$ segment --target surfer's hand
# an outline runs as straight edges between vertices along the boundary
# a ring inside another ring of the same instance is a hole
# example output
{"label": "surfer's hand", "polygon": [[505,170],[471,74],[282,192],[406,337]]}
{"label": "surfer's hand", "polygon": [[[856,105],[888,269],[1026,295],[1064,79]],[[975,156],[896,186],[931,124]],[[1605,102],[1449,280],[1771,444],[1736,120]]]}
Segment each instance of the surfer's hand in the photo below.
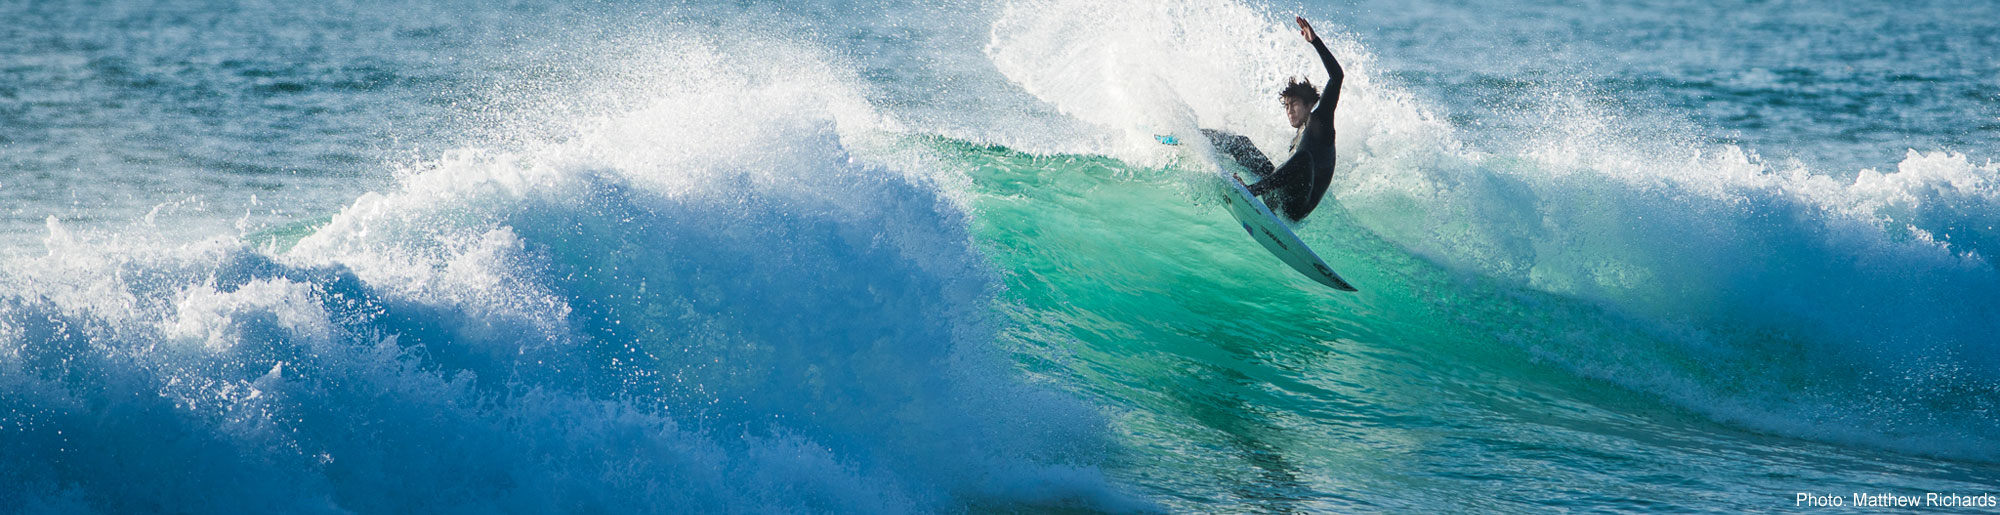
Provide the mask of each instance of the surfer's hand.
{"label": "surfer's hand", "polygon": [[1319,39],[1307,20],[1302,17],[1295,17],[1296,22],[1300,28],[1300,32],[1307,42],[1313,42]]}

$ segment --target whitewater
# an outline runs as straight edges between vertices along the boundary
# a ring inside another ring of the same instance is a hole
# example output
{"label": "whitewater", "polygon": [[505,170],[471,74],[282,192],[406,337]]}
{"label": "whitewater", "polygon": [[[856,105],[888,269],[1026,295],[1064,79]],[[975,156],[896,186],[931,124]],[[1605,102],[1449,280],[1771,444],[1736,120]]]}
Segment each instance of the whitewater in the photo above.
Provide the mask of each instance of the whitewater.
{"label": "whitewater", "polygon": [[[1658,0],[1610,4],[1018,0],[765,3],[313,2],[0,3],[0,317],[0,510],[27,513],[546,513],[551,512],[796,513],[1780,511],[1832,499],[2000,495],[2000,102],[2000,13],[1990,4],[1698,3]],[[1215,158],[1153,137],[1225,129],[1276,155],[1291,137],[1275,93],[1291,77],[1326,78],[1289,19],[1311,18],[1348,74],[1336,120],[1338,171],[1325,203],[1297,232],[1361,291],[1333,292],[1285,268],[1246,236],[1218,203]]]}

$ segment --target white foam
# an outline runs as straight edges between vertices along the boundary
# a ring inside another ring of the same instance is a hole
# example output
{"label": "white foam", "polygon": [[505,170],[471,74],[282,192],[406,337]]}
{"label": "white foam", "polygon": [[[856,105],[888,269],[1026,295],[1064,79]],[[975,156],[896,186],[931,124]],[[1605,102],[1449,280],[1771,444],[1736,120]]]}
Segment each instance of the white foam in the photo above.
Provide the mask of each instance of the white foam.
{"label": "white foam", "polygon": [[965,231],[963,214],[918,171],[869,161],[848,151],[891,124],[872,114],[849,79],[806,46],[746,37],[733,43],[695,41],[649,59],[662,64],[642,79],[656,97],[630,113],[584,123],[573,137],[512,151],[464,149],[411,168],[397,190],[363,196],[289,251],[276,255],[228,237],[182,245],[122,244],[116,235],[72,234],[51,222],[48,255],[0,265],[0,394],[0,419],[16,437],[0,443],[5,496],[55,510],[145,511],[149,505],[214,512],[547,511],[929,512],[978,505],[1144,509],[1109,486],[1094,467],[1102,458],[1101,423],[1091,409],[1061,395],[1022,384],[994,349],[985,316],[994,283]]}

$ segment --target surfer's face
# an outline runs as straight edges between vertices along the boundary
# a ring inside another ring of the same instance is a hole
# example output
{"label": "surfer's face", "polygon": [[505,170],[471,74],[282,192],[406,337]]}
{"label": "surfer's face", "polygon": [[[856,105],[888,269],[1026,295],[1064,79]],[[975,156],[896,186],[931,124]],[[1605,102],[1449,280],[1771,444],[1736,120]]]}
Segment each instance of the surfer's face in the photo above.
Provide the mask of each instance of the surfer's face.
{"label": "surfer's face", "polygon": [[1294,128],[1302,127],[1306,122],[1310,113],[1311,106],[1307,104],[1305,99],[1287,96],[1282,99],[1290,125]]}

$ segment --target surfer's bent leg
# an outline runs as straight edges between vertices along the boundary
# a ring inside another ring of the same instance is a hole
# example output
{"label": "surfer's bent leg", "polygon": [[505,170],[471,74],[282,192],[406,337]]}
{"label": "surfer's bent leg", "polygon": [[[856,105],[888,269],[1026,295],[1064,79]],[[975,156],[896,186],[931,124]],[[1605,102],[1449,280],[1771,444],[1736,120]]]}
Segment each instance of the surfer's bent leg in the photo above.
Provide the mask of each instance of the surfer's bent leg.
{"label": "surfer's bent leg", "polygon": [[1275,167],[1271,161],[1258,150],[1248,137],[1210,129],[1201,129],[1202,133],[1215,145],[1218,150],[1227,155],[1258,181],[1269,180]]}
{"label": "surfer's bent leg", "polygon": [[1276,213],[1284,215],[1292,221],[1300,220],[1311,208],[1308,197],[1312,189],[1312,176],[1308,167],[1288,163],[1289,166],[1278,168],[1266,180],[1250,185],[1248,189]]}

